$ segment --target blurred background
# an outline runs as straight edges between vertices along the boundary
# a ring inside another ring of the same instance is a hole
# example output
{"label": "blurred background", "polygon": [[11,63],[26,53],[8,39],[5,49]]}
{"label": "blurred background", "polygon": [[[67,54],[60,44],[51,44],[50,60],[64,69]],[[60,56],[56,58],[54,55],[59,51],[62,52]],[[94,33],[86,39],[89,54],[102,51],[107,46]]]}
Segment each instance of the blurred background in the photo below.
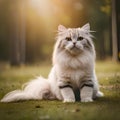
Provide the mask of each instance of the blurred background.
{"label": "blurred background", "polygon": [[88,22],[89,22],[91,26],[91,30],[97,31],[93,34],[95,37],[94,41],[97,53],[97,60],[103,60],[110,59],[108,60],[120,61],[120,0],[0,0],[0,61],[8,62],[12,65],[19,65],[23,64],[40,62],[45,61],[51,61],[52,53],[56,35],[57,33],[57,25],[61,24],[67,27],[80,27]]}

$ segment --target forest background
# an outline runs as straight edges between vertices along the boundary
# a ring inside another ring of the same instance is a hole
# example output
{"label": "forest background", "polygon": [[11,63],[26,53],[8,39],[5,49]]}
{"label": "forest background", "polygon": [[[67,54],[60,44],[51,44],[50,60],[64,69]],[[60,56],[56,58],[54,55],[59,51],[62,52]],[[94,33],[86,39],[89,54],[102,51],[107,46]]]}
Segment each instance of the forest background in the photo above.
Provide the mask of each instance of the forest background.
{"label": "forest background", "polygon": [[56,35],[57,33],[57,27],[60,23],[68,28],[71,27],[75,28],[76,27],[80,27],[85,24],[89,22],[91,26],[91,30],[95,31],[97,32],[91,33],[95,36],[94,41],[97,53],[97,60],[103,60],[108,59],[118,61],[120,60],[120,22],[120,1],[116,0],[110,1],[112,0],[0,0],[0,61],[8,62],[12,65],[17,65],[29,63],[33,63],[45,61],[51,61],[52,53]]}

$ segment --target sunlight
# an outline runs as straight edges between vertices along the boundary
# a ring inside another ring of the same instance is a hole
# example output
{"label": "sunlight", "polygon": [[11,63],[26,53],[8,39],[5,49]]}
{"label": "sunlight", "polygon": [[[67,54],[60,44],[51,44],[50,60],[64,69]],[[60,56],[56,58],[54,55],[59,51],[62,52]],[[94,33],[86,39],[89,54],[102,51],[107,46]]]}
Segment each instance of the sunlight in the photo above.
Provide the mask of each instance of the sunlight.
{"label": "sunlight", "polygon": [[[29,0],[30,4],[30,5],[34,10],[37,15],[38,13],[38,15],[43,22],[44,26],[46,26],[47,30],[51,29],[54,24],[55,19],[55,15],[58,11],[57,12],[58,8],[57,9],[58,6],[56,4],[56,0],[33,0]],[[60,0],[57,0],[58,1]],[[31,16],[32,18],[32,15]]]}
{"label": "sunlight", "polygon": [[79,10],[79,14],[81,14],[80,10],[81,12],[83,8],[83,7],[80,1],[77,1],[73,2],[73,0],[29,0],[30,5],[33,10],[34,8],[34,10],[38,15],[38,17],[39,15],[42,20],[43,18],[44,23],[49,25],[57,23],[59,23],[59,21],[67,25],[70,25],[72,23],[72,19],[74,18],[70,17],[73,15],[73,11],[77,11],[75,14],[77,16],[78,13],[77,13]]}
{"label": "sunlight", "polygon": [[40,15],[45,16],[51,15],[50,14],[51,10],[50,10],[53,6],[52,7],[52,2],[49,0],[30,0],[30,3],[33,8],[37,10],[38,13],[39,11]]}
{"label": "sunlight", "polygon": [[[30,13],[29,15],[31,20],[34,19],[34,22],[38,20],[36,28],[37,27],[39,29],[43,27],[45,29],[47,36],[49,40],[49,36],[51,36],[51,31],[54,31],[54,28],[60,24],[69,24],[67,25],[71,24],[71,19],[70,17],[71,11],[67,6],[70,2],[69,0],[69,2],[66,0],[67,1],[61,0],[29,0],[29,5],[33,12],[28,12]],[[37,19],[35,20],[35,14],[37,17]],[[41,25],[42,22],[42,27]]]}

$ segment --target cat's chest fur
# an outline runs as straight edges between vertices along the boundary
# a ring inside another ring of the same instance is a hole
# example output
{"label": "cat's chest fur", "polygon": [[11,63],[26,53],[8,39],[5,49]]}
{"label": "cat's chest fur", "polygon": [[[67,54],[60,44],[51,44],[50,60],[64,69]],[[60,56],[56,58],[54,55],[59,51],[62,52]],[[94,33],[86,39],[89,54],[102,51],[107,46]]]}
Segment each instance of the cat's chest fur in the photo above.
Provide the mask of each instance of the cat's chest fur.
{"label": "cat's chest fur", "polygon": [[86,79],[91,76],[93,71],[92,70],[89,64],[87,66],[83,64],[82,64],[77,68],[75,69],[68,66],[67,67],[63,66],[57,66],[57,70],[56,73],[57,71],[57,76],[58,80],[62,79],[63,80],[70,83],[75,85],[76,86],[80,84],[80,82],[84,80],[85,79]]}

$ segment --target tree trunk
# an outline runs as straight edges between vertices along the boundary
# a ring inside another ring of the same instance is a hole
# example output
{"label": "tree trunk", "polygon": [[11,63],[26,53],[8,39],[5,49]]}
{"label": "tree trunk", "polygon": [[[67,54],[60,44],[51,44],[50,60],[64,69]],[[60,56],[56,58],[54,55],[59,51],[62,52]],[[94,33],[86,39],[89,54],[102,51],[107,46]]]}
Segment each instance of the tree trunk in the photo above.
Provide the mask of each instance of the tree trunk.
{"label": "tree trunk", "polygon": [[19,43],[19,27],[18,18],[19,20],[18,15],[18,6],[15,1],[13,4],[11,2],[10,16],[11,16],[10,21],[10,36],[11,44],[10,49],[11,47],[11,53],[10,57],[11,65],[20,65],[20,58]]}
{"label": "tree trunk", "polygon": [[11,11],[10,27],[10,31],[11,47],[11,65],[18,66],[25,63],[25,47],[26,35],[26,31],[25,33],[26,29],[25,30],[26,26],[25,24],[26,22],[25,15],[26,17],[25,11],[26,13],[25,8],[25,2],[24,0],[20,1],[22,0],[18,1],[14,1],[14,4],[13,2],[11,6],[11,10],[10,13]]}
{"label": "tree trunk", "polygon": [[20,2],[20,37],[19,35],[20,43],[20,60],[21,64],[24,64],[25,63],[25,59],[26,47],[26,13],[25,6],[26,8],[25,3],[25,1],[23,0]]}
{"label": "tree trunk", "polygon": [[118,0],[112,0],[112,41],[113,55],[113,59],[114,61],[118,61],[118,37],[117,32],[118,34],[117,27],[117,16],[116,5],[116,1]]}

